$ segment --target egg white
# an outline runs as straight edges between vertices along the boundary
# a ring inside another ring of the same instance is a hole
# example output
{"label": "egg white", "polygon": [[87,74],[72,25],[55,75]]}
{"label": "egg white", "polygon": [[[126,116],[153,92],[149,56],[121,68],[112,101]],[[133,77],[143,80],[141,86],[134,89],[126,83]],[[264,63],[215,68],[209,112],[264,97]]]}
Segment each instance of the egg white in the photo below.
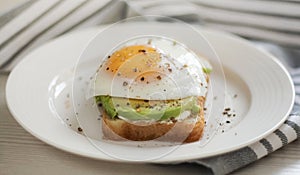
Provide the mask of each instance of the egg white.
{"label": "egg white", "polygon": [[[117,47],[110,55],[115,51],[127,46],[138,45],[144,45],[154,47],[158,52],[162,53],[161,62],[159,63],[163,66],[167,65],[171,71],[165,71],[161,73],[165,75],[158,81],[152,81],[148,83],[141,83],[131,78],[113,75],[107,71],[105,67],[100,67],[94,77],[93,81],[94,81],[92,89],[93,96],[103,95],[107,95],[115,97],[121,97],[139,99],[157,100],[178,99],[193,96],[205,96],[207,92],[207,87],[208,85],[206,80],[207,76],[203,71],[203,68],[208,67],[207,61],[198,56],[184,45],[168,38],[153,36],[142,36],[144,37],[135,38],[125,42]],[[110,59],[104,59],[103,65],[107,61]],[[124,66],[126,66],[125,62]]]}

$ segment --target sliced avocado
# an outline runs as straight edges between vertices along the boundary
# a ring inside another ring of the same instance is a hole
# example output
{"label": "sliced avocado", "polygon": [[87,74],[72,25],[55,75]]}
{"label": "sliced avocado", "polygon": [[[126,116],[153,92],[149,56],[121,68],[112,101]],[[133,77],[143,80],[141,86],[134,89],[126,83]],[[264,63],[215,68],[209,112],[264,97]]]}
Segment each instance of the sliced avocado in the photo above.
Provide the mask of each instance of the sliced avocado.
{"label": "sliced avocado", "polygon": [[202,69],[204,73],[209,74],[211,73],[212,69],[203,67]]}
{"label": "sliced avocado", "polygon": [[114,106],[110,97],[108,96],[96,96],[96,102],[97,104],[102,106],[105,110],[108,115],[113,118],[117,116],[117,113],[114,107],[112,106]]}
{"label": "sliced avocado", "polygon": [[117,97],[103,96],[96,96],[96,102],[101,105],[109,116],[114,119],[119,115],[130,120],[167,120],[173,117],[174,118],[178,117],[181,112],[190,110],[194,114],[199,113],[200,107],[197,102],[197,97],[190,97],[182,99],[174,100],[167,100],[163,101],[155,100],[150,100],[130,99]]}

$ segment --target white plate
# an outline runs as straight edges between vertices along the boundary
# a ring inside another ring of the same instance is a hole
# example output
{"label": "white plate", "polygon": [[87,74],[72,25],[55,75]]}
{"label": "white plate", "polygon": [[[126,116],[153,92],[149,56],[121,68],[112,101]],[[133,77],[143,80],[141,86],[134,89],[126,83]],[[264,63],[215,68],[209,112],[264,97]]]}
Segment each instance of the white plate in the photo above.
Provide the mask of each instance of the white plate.
{"label": "white plate", "polygon": [[[6,95],[9,108],[17,121],[30,133],[43,141],[60,149],[73,153],[102,160],[119,161],[160,162],[169,162],[208,157],[238,149],[261,139],[279,127],[285,120],[292,107],[294,98],[294,91],[291,79],[284,67],[272,56],[256,48],[247,42],[237,37],[219,32],[199,29],[215,49],[223,65],[226,79],[226,106],[228,103],[237,116],[225,117],[223,121],[230,120],[230,124],[225,122],[214,137],[206,144],[201,146],[197,143],[186,144],[178,146],[136,146],[119,144],[103,141],[99,134],[100,121],[97,116],[86,116],[86,120],[78,121],[84,130],[92,138],[87,138],[77,131],[79,125],[74,116],[73,105],[71,100],[72,96],[73,68],[89,42],[103,27],[80,31],[66,35],[50,42],[40,47],[27,56],[11,73],[7,82]],[[139,23],[125,24],[118,26],[118,30],[114,31],[114,35],[108,34],[104,37],[113,38],[127,31],[155,29],[159,31],[166,31],[170,30],[180,35],[179,40],[193,49],[200,47],[190,36],[189,32],[182,32],[182,26],[174,24]],[[83,88],[86,83],[84,72],[74,78]],[[211,78],[213,82],[223,78],[222,72],[215,71]],[[91,64],[87,62],[82,67],[88,70]],[[86,110],[84,104],[78,104],[75,101],[74,105],[81,105],[82,110]],[[73,93],[80,96],[80,90]],[[215,99],[211,98],[207,103],[211,103]],[[208,136],[204,135],[204,140]]]}

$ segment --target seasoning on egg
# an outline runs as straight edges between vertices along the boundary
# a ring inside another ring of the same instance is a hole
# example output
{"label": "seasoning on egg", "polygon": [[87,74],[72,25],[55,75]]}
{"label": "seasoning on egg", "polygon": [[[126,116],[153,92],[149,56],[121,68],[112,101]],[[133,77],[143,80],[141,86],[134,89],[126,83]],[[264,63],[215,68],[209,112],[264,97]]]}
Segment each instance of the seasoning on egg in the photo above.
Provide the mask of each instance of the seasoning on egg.
{"label": "seasoning on egg", "polygon": [[139,50],[138,51],[138,52],[142,52],[145,53],[147,51],[143,49]]}

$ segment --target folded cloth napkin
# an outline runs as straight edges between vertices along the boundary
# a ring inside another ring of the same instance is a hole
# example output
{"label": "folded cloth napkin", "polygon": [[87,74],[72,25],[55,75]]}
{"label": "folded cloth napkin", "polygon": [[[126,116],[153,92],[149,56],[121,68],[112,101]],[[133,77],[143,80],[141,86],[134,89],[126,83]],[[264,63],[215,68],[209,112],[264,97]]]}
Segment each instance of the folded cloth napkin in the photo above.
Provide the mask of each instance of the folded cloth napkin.
{"label": "folded cloth napkin", "polygon": [[283,125],[273,133],[258,142],[236,151],[221,155],[204,159],[187,161],[211,168],[214,174],[226,174],[240,168],[265,156],[296,139],[300,136],[300,116],[298,112],[300,111],[300,70],[293,67],[300,66],[299,61],[295,59],[300,53],[297,49],[288,49],[287,47],[300,48],[300,25],[299,21],[300,13],[300,3],[286,1],[282,2],[273,0],[265,1],[227,0],[226,2],[219,0],[192,0],[188,1],[168,0],[163,1],[157,0],[145,0],[141,1],[135,0],[126,1],[116,0],[79,0],[75,1],[71,0],[58,0],[46,1],[28,0],[8,12],[0,14],[0,70],[9,71],[29,52],[38,46],[50,40],[67,32],[96,25],[115,22],[130,16],[139,15],[162,15],[176,18],[187,22],[199,24],[231,32],[253,40],[253,39],[267,41],[279,44],[285,48],[259,42],[253,42],[259,47],[266,49],[276,56],[283,59],[284,64],[286,65],[292,76],[295,83],[296,95],[295,105],[293,111]]}

